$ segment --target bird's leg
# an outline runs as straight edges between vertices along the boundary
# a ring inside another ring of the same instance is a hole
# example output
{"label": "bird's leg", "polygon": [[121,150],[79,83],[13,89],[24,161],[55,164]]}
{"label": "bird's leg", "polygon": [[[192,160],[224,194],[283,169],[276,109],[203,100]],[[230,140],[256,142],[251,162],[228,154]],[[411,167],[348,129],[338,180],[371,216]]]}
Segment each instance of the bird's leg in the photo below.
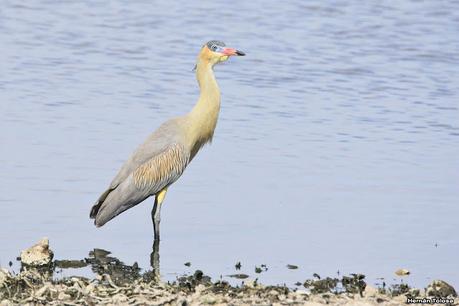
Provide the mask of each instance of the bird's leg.
{"label": "bird's leg", "polygon": [[151,213],[151,215],[153,224],[154,236],[154,241],[159,240],[159,231],[160,213],[160,208],[161,204],[158,204],[157,197],[156,195],[155,200],[154,206]]}
{"label": "bird's leg", "polygon": [[164,200],[167,190],[167,188],[165,188],[155,195],[155,200],[154,207],[153,207],[151,215],[152,217],[154,233],[154,239],[159,241],[160,239],[160,227],[159,229],[160,221],[160,212],[162,203]]}
{"label": "bird's leg", "polygon": [[159,281],[160,279],[160,264],[159,245],[159,240],[155,239],[153,243],[152,251],[150,255],[150,263],[152,268],[153,276],[156,281]]}

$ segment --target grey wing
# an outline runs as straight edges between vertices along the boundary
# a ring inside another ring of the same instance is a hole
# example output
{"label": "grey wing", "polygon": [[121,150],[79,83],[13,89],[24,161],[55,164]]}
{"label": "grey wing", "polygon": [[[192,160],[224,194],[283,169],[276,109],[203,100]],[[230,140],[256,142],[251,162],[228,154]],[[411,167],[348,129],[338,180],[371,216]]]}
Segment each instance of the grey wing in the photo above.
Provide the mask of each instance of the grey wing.
{"label": "grey wing", "polygon": [[138,204],[150,196],[157,193],[177,180],[182,174],[189,162],[190,155],[183,145],[176,143],[171,143],[162,150],[142,164],[133,171],[121,182],[113,189],[108,192],[102,202],[95,205],[92,210],[98,205],[94,214],[91,211],[91,216],[95,217],[95,225],[99,227],[126,210]]}
{"label": "grey wing", "polygon": [[164,123],[142,143],[123,165],[118,173],[111,183],[109,189],[114,189],[130,175],[134,171],[149,160],[165,151],[172,145],[175,143],[180,143],[180,123],[178,122],[181,118],[175,118]]}
{"label": "grey wing", "polygon": [[115,177],[110,184],[107,190],[101,195],[93,206],[90,213],[90,218],[95,218],[97,214],[100,207],[110,193],[116,189],[123,181],[127,179],[129,175],[139,167],[146,162],[151,158],[159,154],[167,148],[168,144],[166,144],[161,140],[168,136],[163,133],[159,133],[156,131],[148,137],[146,141],[135,151],[123,165]]}

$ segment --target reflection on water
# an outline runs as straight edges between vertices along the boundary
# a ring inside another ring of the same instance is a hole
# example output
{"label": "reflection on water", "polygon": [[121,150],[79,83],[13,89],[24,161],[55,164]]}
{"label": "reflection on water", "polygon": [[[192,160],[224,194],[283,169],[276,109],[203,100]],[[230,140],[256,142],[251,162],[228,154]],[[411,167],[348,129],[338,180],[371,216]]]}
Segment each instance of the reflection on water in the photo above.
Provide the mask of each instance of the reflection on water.
{"label": "reflection on water", "polygon": [[160,241],[159,239],[155,239],[153,243],[152,251],[150,255],[150,263],[152,270],[152,274],[155,279],[160,279],[160,258],[159,249]]}
{"label": "reflection on water", "polygon": [[113,282],[117,285],[122,285],[125,283],[130,283],[141,278],[147,281],[160,281],[161,277],[160,275],[159,246],[159,240],[155,240],[150,256],[151,260],[151,268],[143,272],[136,262],[131,265],[126,264],[119,259],[113,256],[109,251],[97,248],[92,250],[85,259],[79,260],[55,260],[52,266],[55,269],[78,269],[90,266],[92,272],[97,275],[103,275],[108,274]]}
{"label": "reflection on water", "polygon": [[[56,269],[78,269],[90,266],[93,273],[97,275],[103,275],[108,274],[111,280],[115,282],[118,285],[125,283],[131,283],[141,278],[144,280],[157,282],[161,280],[160,265],[160,239],[154,239],[150,255],[150,269],[142,273],[142,270],[136,261],[131,265],[126,264],[111,254],[111,252],[103,249],[96,248],[90,251],[87,257],[81,260],[55,260],[51,264],[44,267],[39,267],[37,268],[52,273]],[[21,262],[21,271],[24,269]],[[50,268],[50,272],[46,270]]]}
{"label": "reflection on water", "polygon": [[[58,258],[82,258],[95,246],[111,251],[125,261],[145,269],[150,265],[152,232],[150,214],[153,198],[130,210],[98,230],[88,218],[89,209],[133,149],[165,119],[187,112],[197,99],[198,89],[192,70],[201,43],[216,38],[247,52],[246,58],[229,61],[215,70],[222,93],[222,109],[212,146],[203,149],[178,182],[171,187],[162,211],[161,273],[165,279],[174,279],[188,268],[182,264],[187,261],[214,277],[233,274],[234,263],[243,262],[241,274],[251,275],[256,267],[266,264],[270,270],[259,275],[260,282],[269,284],[292,283],[314,274],[363,273],[369,281],[381,277],[392,280],[396,269],[405,268],[412,272],[407,281],[420,288],[436,277],[458,286],[459,273],[457,227],[459,188],[459,66],[459,8],[456,1],[364,1],[206,1],[199,4],[185,0],[163,3],[147,1],[97,3],[82,1],[3,2],[0,11],[1,53],[0,90],[0,266],[5,266],[19,251],[44,236],[49,236]],[[296,270],[285,269],[287,263],[299,266]]]}
{"label": "reflection on water", "polygon": [[[122,286],[128,284],[132,284],[139,280],[149,283],[150,282],[158,283],[164,281],[160,272],[160,240],[155,238],[150,255],[150,267],[147,269],[141,269],[136,261],[131,265],[125,263],[116,257],[109,251],[102,249],[95,248],[89,252],[88,257],[80,260],[54,260],[50,265],[39,267],[26,266],[26,270],[30,269],[38,271],[45,277],[49,279],[53,278],[54,273],[61,273],[68,270],[71,274],[65,273],[64,276],[77,275],[83,273],[78,269],[89,267],[94,275],[101,277],[105,277],[105,280],[112,282],[117,286]],[[176,279],[180,286],[189,281],[204,281],[209,284],[211,281],[210,277],[204,275],[202,271],[197,270],[191,275],[184,274]],[[192,263],[187,263],[186,266],[190,267]],[[24,266],[21,266],[21,271],[25,270]],[[234,277],[234,275],[230,275],[227,277]]]}
{"label": "reflection on water", "polygon": [[140,272],[141,270],[135,262],[133,265],[127,265],[115,257],[110,256],[110,252],[100,249],[95,249],[89,253],[89,258],[86,259],[86,261],[91,267],[91,269],[95,274],[100,275],[108,274],[111,278],[116,284],[121,284],[125,282],[132,282],[140,277]]}

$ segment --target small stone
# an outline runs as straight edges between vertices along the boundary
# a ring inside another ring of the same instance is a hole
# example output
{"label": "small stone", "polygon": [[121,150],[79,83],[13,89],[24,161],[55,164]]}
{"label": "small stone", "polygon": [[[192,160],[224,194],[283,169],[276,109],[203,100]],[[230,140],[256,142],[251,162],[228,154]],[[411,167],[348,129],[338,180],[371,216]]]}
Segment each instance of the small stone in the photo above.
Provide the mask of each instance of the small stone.
{"label": "small stone", "polygon": [[193,276],[196,280],[200,281],[203,277],[204,274],[203,273],[201,270],[196,270]]}
{"label": "small stone", "polygon": [[426,291],[428,296],[441,297],[443,298],[452,296],[453,297],[457,297],[457,294],[454,288],[450,285],[444,281],[440,280],[435,280],[428,286]]}
{"label": "small stone", "polygon": [[37,297],[41,297],[45,295],[46,295],[49,290],[49,286],[50,288],[51,284],[47,283],[45,284],[44,284],[41,288],[36,291],[34,295]]}
{"label": "small stone", "polygon": [[217,301],[216,297],[215,296],[211,294],[209,294],[205,295],[202,299],[204,304],[209,304],[211,305],[216,303]]}
{"label": "small stone", "polygon": [[305,290],[299,289],[300,290],[296,290],[295,293],[298,295],[303,295],[307,296],[310,294]]}
{"label": "small stone", "polygon": [[117,294],[112,297],[112,301],[111,302],[116,305],[124,304],[128,299],[126,295],[122,294]]}
{"label": "small stone", "polygon": [[42,283],[47,276],[49,276],[48,273],[41,273],[35,269],[27,269],[29,270],[24,270],[20,272],[18,276],[17,276],[19,279],[26,280],[29,282],[37,284]]}
{"label": "small stone", "polygon": [[1,301],[0,302],[0,306],[11,306],[14,304],[9,300],[5,299]]}
{"label": "small stone", "polygon": [[376,296],[378,293],[378,289],[375,288],[371,286],[367,285],[365,288],[364,292],[365,296]]}
{"label": "small stone", "polygon": [[53,258],[53,252],[49,248],[49,242],[48,238],[42,238],[38,243],[31,247],[21,252],[20,257],[21,262],[23,265],[34,266],[42,266],[50,264]]}
{"label": "small stone", "polygon": [[410,271],[406,269],[397,269],[399,270],[395,271],[395,274],[398,276],[405,276],[410,274]]}
{"label": "small stone", "polygon": [[60,292],[58,295],[58,300],[67,300],[71,298],[71,296],[70,295],[65,293],[66,292]]}
{"label": "small stone", "polygon": [[260,288],[262,287],[259,283],[258,285],[258,280],[247,279],[244,283],[244,287],[251,288]]}
{"label": "small stone", "polygon": [[1,268],[0,269],[0,287],[2,287],[11,277],[11,275],[9,271],[5,269]]}
{"label": "small stone", "polygon": [[203,284],[200,284],[195,287],[195,292],[199,294],[199,293],[203,292],[206,288]]}

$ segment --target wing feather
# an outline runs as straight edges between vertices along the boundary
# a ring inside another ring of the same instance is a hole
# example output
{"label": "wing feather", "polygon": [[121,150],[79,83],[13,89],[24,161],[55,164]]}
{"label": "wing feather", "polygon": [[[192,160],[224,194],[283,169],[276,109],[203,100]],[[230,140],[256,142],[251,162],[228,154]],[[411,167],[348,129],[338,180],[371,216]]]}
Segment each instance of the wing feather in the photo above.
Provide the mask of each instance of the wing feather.
{"label": "wing feather", "polygon": [[108,193],[100,204],[94,217],[96,226],[101,226],[121,213],[143,201],[150,196],[155,194],[176,181],[182,174],[189,162],[190,156],[184,146],[177,143],[173,143],[141,165],[116,187]]}
{"label": "wing feather", "polygon": [[180,139],[181,131],[179,122],[182,118],[178,118],[172,119],[164,123],[143,142],[129,158],[120,169],[118,173],[112,181],[109,189],[114,189],[132,173],[150,160],[166,151],[173,145],[176,143],[180,143]]}
{"label": "wing feather", "polygon": [[[93,206],[90,213],[90,218],[94,219],[98,217],[100,211],[104,208],[114,205],[113,207],[122,206],[124,202],[128,208],[133,206],[139,203],[149,196],[161,190],[161,186],[167,186],[176,180],[181,174],[190,160],[189,152],[183,146],[183,126],[186,126],[186,117],[178,117],[165,122],[142,143],[133,153],[123,165],[104,193],[99,198]],[[129,200],[126,196],[130,196]]]}
{"label": "wing feather", "polygon": [[134,183],[138,189],[146,189],[151,190],[150,193],[154,194],[162,190],[165,186],[170,184],[180,177],[189,161],[189,154],[186,153],[185,148],[181,145],[176,143],[171,145],[165,150],[142,165],[133,172]]}

